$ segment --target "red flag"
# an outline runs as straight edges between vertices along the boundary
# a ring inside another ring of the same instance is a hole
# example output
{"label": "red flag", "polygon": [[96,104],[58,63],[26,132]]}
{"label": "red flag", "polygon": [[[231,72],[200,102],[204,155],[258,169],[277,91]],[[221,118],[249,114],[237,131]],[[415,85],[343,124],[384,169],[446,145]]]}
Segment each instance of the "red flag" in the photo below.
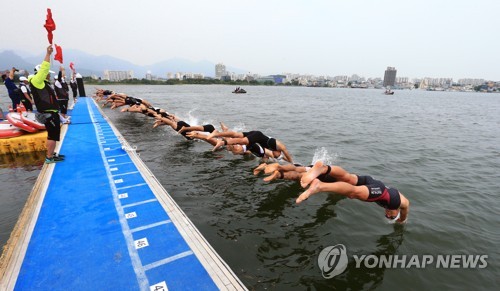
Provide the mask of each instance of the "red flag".
{"label": "red flag", "polygon": [[48,7],[47,12],[46,21],[44,26],[46,29],[48,33],[48,35],[47,35],[49,43],[52,44],[53,35],[52,33],[55,29],[56,31],[56,25],[52,17],[51,9],[49,8]]}
{"label": "red flag", "polygon": [[62,48],[56,44],[55,43],[56,53],[54,57],[54,60],[56,60],[60,62],[62,65],[63,63],[63,59]]}
{"label": "red flag", "polygon": [[72,63],[71,61],[69,66],[72,71],[75,71],[74,65],[73,61]]}

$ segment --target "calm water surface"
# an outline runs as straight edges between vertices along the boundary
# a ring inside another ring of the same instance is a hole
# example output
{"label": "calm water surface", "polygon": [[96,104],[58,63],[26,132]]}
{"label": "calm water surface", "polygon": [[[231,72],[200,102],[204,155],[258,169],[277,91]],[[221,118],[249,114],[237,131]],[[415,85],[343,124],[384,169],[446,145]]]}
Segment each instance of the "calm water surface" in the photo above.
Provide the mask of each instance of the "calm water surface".
{"label": "calm water surface", "polygon": [[[500,216],[499,188],[500,144],[500,94],[488,94],[411,91],[397,91],[395,95],[387,96],[378,90],[270,87],[248,87],[245,95],[230,94],[234,88],[226,86],[109,86],[113,90],[143,98],[193,124],[225,122],[230,128],[237,130],[259,130],[286,143],[296,162],[308,164],[319,159],[339,165],[354,173],[371,175],[398,189],[411,200],[410,219],[405,227],[386,224],[382,209],[373,203],[350,200],[336,195],[317,194],[299,206],[294,204],[295,198],[303,191],[298,183],[287,181],[267,183],[253,176],[252,169],[259,164],[257,159],[234,156],[226,152],[212,153],[209,145],[200,141],[188,142],[167,127],[152,129],[153,120],[141,115],[104,110],[124,136],[137,150],[143,160],[217,251],[250,289],[304,290],[413,289],[497,289],[500,284]],[[351,255],[487,254],[488,267],[484,269],[437,269],[431,266],[424,269],[357,268]],[[11,166],[2,160],[1,176],[0,243],[5,243],[41,166]],[[343,243],[348,250],[349,264],[344,273],[328,280],[323,278],[317,263],[322,248]]]}

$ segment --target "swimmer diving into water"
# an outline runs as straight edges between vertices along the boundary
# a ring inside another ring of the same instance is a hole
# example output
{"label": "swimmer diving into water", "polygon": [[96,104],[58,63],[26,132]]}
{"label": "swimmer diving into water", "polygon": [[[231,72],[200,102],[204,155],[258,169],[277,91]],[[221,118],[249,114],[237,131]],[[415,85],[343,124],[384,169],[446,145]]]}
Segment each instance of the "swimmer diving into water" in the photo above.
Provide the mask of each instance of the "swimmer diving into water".
{"label": "swimmer diving into water", "polygon": [[385,186],[381,181],[376,180],[369,176],[360,176],[352,174],[337,166],[332,166],[329,175],[338,180],[338,182],[329,183],[321,182],[317,177],[327,171],[328,166],[324,165],[320,160],[306,173],[302,175],[300,182],[303,188],[309,187],[306,191],[299,195],[295,202],[298,204],[309,198],[310,196],[320,192],[331,192],[345,196],[350,198],[368,202],[374,202],[385,209],[385,217],[393,222],[405,223],[408,217],[410,202],[405,196],[396,189]]}

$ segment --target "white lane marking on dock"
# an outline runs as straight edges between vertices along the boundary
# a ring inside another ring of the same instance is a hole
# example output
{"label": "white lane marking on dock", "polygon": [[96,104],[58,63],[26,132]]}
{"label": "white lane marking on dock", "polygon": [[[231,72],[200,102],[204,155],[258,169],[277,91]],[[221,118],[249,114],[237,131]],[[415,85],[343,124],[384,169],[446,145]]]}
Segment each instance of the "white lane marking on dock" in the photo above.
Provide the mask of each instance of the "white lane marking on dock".
{"label": "white lane marking on dock", "polygon": [[[131,162],[125,162],[123,163],[118,163],[110,165],[112,164],[109,165],[114,167],[128,164],[134,164]],[[115,161],[113,158],[113,162]],[[108,161],[109,163],[109,160]]]}
{"label": "white lane marking on dock", "polygon": [[168,291],[168,288],[165,281],[161,281],[163,282],[160,282],[154,285],[150,286],[150,291]]}
{"label": "white lane marking on dock", "polygon": [[[134,239],[131,232],[127,222],[125,218],[123,209],[120,205],[118,192],[113,182],[109,168],[109,164],[105,161],[109,161],[110,157],[106,157],[101,145],[99,145],[102,160],[106,169],[107,174],[110,187],[113,195],[113,199],[117,213],[118,213],[119,220],[126,243],[129,255],[136,277],[140,290],[147,290],[150,285],[137,250],[135,248]],[[87,104],[88,110],[91,114],[91,119],[94,126],[96,130],[96,138],[98,137],[97,133],[96,124],[97,126],[96,120],[93,115],[94,115],[93,109],[90,103],[87,99]]]}
{"label": "white lane marking on dock", "polygon": [[118,197],[119,199],[123,199],[128,198],[128,193],[122,193],[124,194],[119,194]]}
{"label": "white lane marking on dock", "polygon": [[158,226],[163,225],[170,223],[171,223],[171,220],[166,220],[164,221],[163,221],[147,225],[139,227],[132,229],[131,230],[132,234],[133,233],[147,229],[153,228]]}
{"label": "white lane marking on dock", "polygon": [[138,249],[139,249],[149,246],[149,242],[148,242],[147,238],[142,238],[138,240],[135,240],[134,242],[135,248]]}
{"label": "white lane marking on dock", "polygon": [[192,251],[185,251],[187,252],[180,253],[176,255],[154,262],[144,266],[145,271],[147,271],[149,270],[160,266],[171,262],[194,254],[193,253]]}
{"label": "white lane marking on dock", "polygon": [[[126,219],[136,218],[137,216],[136,212],[129,212],[131,213],[126,213],[125,216]],[[133,230],[130,231],[133,232]]]}
{"label": "white lane marking on dock", "polygon": [[132,172],[122,173],[113,175],[113,177],[123,176],[126,175],[130,175],[139,173],[139,171],[134,171]]}
{"label": "white lane marking on dock", "polygon": [[110,158],[114,158],[118,157],[127,156],[127,154],[119,154],[121,155],[108,156],[107,158],[109,159]]}
{"label": "white lane marking on dock", "polygon": [[155,198],[153,199],[151,199],[138,202],[132,203],[125,205],[122,206],[122,208],[126,208],[140,205],[159,201]]}
{"label": "white lane marking on dock", "polygon": [[[116,143],[107,143],[106,146],[114,146],[118,145],[122,146],[121,145],[121,143],[117,142],[119,143],[114,142]],[[102,141],[104,142],[100,142],[104,144],[105,142],[106,144],[106,141]],[[121,147],[120,148],[113,148],[116,149],[121,149]]]}
{"label": "white lane marking on dock", "polygon": [[[119,147],[110,147],[104,148],[104,151],[121,150],[123,150],[121,146]],[[121,145],[120,143],[119,145]]]}
{"label": "white lane marking on dock", "polygon": [[130,188],[138,187],[143,186],[148,184],[146,183],[141,183],[139,184],[128,186],[117,188],[117,190],[129,189]]}

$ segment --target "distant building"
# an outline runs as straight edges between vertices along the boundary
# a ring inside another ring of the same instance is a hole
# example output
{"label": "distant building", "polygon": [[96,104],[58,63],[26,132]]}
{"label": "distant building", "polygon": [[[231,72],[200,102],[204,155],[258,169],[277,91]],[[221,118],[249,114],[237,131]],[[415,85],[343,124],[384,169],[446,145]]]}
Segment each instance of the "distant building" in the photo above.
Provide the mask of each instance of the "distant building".
{"label": "distant building", "polygon": [[459,79],[457,83],[460,85],[468,85],[477,86],[481,85],[485,83],[485,80],[483,79],[473,79],[467,78],[465,79]]}
{"label": "distant building", "polygon": [[286,76],[284,75],[272,75],[269,77],[272,77],[275,84],[283,84],[286,79]]}
{"label": "distant building", "polygon": [[386,87],[390,86],[394,87],[396,79],[397,70],[393,67],[387,67],[387,68],[384,75],[384,79],[383,86]]}
{"label": "distant building", "polygon": [[227,75],[226,66],[224,64],[220,63],[219,63],[215,65],[215,78],[217,79],[221,79],[222,77]]}
{"label": "distant building", "polygon": [[185,80],[190,79],[203,79],[204,77],[204,75],[199,73],[185,73],[182,78]]}
{"label": "distant building", "polygon": [[264,77],[260,77],[255,80],[260,83],[269,82],[275,83],[275,78],[272,76],[262,76]]}
{"label": "distant building", "polygon": [[120,81],[124,80],[133,79],[133,71],[115,71],[105,70],[103,75],[103,79],[105,80],[114,81]]}

